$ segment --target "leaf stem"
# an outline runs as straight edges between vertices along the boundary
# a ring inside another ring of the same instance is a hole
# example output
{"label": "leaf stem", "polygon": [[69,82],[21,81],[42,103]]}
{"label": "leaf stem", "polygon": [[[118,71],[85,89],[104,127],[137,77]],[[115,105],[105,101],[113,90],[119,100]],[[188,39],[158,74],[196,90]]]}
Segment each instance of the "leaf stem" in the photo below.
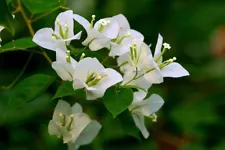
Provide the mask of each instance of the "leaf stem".
{"label": "leaf stem", "polygon": [[58,6],[60,7],[57,7],[48,12],[41,15],[31,20],[31,23],[33,23],[41,19],[46,16],[47,16],[55,11],[57,11],[59,9],[68,10],[69,8],[62,6]]}

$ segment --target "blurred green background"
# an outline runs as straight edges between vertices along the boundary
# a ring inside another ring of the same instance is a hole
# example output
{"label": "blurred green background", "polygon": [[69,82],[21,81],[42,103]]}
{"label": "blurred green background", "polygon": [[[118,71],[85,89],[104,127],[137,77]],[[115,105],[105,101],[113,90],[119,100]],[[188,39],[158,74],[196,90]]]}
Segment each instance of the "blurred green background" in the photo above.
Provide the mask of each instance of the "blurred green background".
{"label": "blurred green background", "polygon": [[[127,17],[132,28],[141,32],[145,37],[145,42],[148,44],[152,43],[152,50],[154,51],[155,44],[159,33],[164,37],[164,41],[171,44],[172,48],[170,52],[166,54],[165,58],[176,56],[178,62],[184,66],[190,73],[191,76],[177,79],[166,78],[164,84],[151,86],[150,93],[158,93],[165,99],[165,104],[159,112],[158,122],[152,124],[150,120],[145,121],[151,134],[147,140],[139,141],[126,135],[118,119],[113,119],[100,102],[82,102],[85,108],[85,112],[89,113],[93,118],[98,119],[103,126],[103,128],[92,144],[79,148],[82,150],[191,150],[225,150],[225,36],[225,0],[211,0],[138,0],[68,0],[68,7],[90,20],[93,13],[98,19],[122,13]],[[43,150],[48,149],[61,150],[66,148],[58,138],[49,135],[47,129],[48,123],[51,118],[57,100],[51,100],[56,90],[56,83],[34,101],[28,103],[10,112],[5,109],[13,87],[6,90],[0,89],[0,150]],[[31,52],[20,51],[0,53],[0,86],[8,85],[17,77],[29,58]],[[56,75],[44,58],[38,54],[34,54],[25,71],[22,78],[38,73]],[[18,38],[30,36],[25,23],[20,13],[17,13],[13,24],[14,33],[13,37],[8,31],[4,30],[1,34],[3,40],[2,45]],[[59,9],[34,23],[33,26],[36,31],[41,28],[46,27],[52,27],[56,16],[61,10]],[[45,11],[33,14],[29,11],[36,11],[29,4],[36,3],[40,0],[21,0],[26,3],[26,10],[30,17],[34,17],[41,15]],[[48,1],[45,1],[46,5],[41,6],[43,10],[49,7],[56,7],[58,6],[48,6]],[[47,51],[53,60],[54,58],[54,52]],[[80,25],[75,24],[76,31],[82,29]],[[75,98],[71,97],[67,99],[73,104]],[[12,5],[10,7],[11,12],[15,9]],[[53,1],[58,2],[58,0],[50,0],[49,3]],[[0,17],[3,10],[1,8]]]}

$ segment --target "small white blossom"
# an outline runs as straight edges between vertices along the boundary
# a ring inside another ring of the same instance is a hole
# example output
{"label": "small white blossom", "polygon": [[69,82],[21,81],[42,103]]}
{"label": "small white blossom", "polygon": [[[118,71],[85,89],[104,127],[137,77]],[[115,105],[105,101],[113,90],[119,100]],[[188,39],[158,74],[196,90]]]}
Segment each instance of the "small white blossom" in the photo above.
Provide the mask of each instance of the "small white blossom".
{"label": "small white blossom", "polygon": [[146,97],[146,93],[142,91],[139,91],[134,93],[134,98],[133,102],[129,107],[129,109],[131,113],[136,125],[141,132],[145,139],[149,137],[149,133],[146,127],[145,128],[144,118],[147,117],[151,118],[155,123],[157,117],[155,114],[162,106],[164,103],[163,99],[158,95],[156,94],[152,94],[149,98],[143,99]]}
{"label": "small white blossom", "polygon": [[116,38],[118,34],[119,30],[119,26],[116,20],[112,18],[106,18],[98,20],[94,25],[95,17],[95,15],[92,15],[92,18],[91,23],[80,15],[74,14],[73,17],[77,22],[83,26],[87,33],[87,38],[81,43],[86,46],[89,45],[90,50],[94,51],[99,50],[103,48],[110,48],[110,42],[111,40]]}
{"label": "small white blossom", "polygon": [[[130,51],[127,53],[121,56],[117,59],[118,65],[121,66],[120,69],[124,74],[124,79],[122,85],[135,85],[145,89],[147,89],[154,83],[161,83],[162,81],[162,77],[160,71],[160,70],[157,65],[154,61],[152,57],[150,48],[144,43],[140,41],[130,46]],[[130,80],[135,79],[132,81]]]}
{"label": "small white blossom", "polygon": [[53,117],[48,126],[50,136],[51,135],[55,135],[63,139],[63,142],[68,144],[69,148],[70,148],[73,144],[74,148],[78,148],[80,145],[84,145],[88,144],[94,139],[101,128],[101,125],[96,121],[91,120],[87,114],[83,113],[82,107],[77,103],[75,104],[71,107],[70,104],[62,100],[59,100],[54,112]]}
{"label": "small white blossom", "polygon": [[132,29],[130,29],[130,25],[129,25],[128,21],[124,15],[121,14],[111,17],[116,20],[119,25],[120,29],[117,38],[112,40],[111,43],[109,56],[119,56],[124,54],[128,52],[129,52],[131,44],[137,41],[142,41],[144,40],[144,36],[140,33],[139,32]]}
{"label": "small white blossom", "polygon": [[88,57],[83,59],[78,62],[75,68],[75,71],[73,79],[73,87],[75,90],[78,89],[85,88],[86,90],[86,96],[87,100],[94,100],[94,99],[102,97],[107,89],[112,86],[122,81],[123,79],[121,75],[116,71],[110,68],[106,68],[106,70],[103,65],[95,58],[90,58]]}
{"label": "small white blossom", "polygon": [[44,28],[37,31],[33,38],[33,41],[42,47],[51,50],[56,51],[56,49],[59,50],[66,52],[67,48],[67,45],[69,45],[71,40],[80,39],[81,33],[80,31],[78,34],[74,35],[74,29],[73,12],[70,10],[63,12],[58,15],[55,22],[55,28],[54,30],[50,28]]}
{"label": "small white blossom", "polygon": [[[190,75],[189,74],[188,71],[179,64],[179,63],[173,61],[176,61],[176,57],[175,57],[164,62],[163,61],[163,55],[166,51],[166,50],[171,48],[169,44],[166,43],[162,44],[163,41],[163,38],[159,33],[157,43],[154,55],[154,58],[156,62],[161,69],[161,74],[162,72],[163,77],[170,77],[177,78]],[[161,49],[162,51],[162,46],[163,44],[164,48],[162,52]]]}
{"label": "small white blossom", "polygon": [[59,49],[56,53],[56,62],[55,60],[52,64],[52,67],[60,77],[62,80],[67,81],[73,81],[73,76],[75,71],[75,67],[77,63],[76,60],[73,59],[70,55],[70,51],[67,51],[67,53],[60,50]]}

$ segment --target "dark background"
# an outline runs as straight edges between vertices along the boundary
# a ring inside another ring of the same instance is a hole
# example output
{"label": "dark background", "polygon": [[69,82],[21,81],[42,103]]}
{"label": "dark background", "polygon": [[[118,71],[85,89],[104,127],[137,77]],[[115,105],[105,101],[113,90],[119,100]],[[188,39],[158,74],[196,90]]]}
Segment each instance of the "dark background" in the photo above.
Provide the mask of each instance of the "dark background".
{"label": "dark background", "polygon": [[[159,33],[164,37],[164,41],[171,44],[172,49],[165,56],[166,60],[176,55],[178,62],[184,66],[189,72],[191,76],[177,79],[166,78],[164,83],[159,85],[155,85],[150,89],[150,93],[156,93],[161,95],[165,99],[165,104],[157,114],[159,118],[157,123],[151,123],[151,121],[146,119],[146,123],[151,134],[147,140],[139,141],[126,135],[123,130],[120,123],[116,118],[115,121],[100,102],[82,102],[86,112],[101,122],[103,128],[92,144],[79,148],[83,150],[173,150],[225,150],[225,108],[225,1],[213,0],[138,0],[70,0],[68,6],[77,13],[91,20],[91,15],[95,14],[97,19],[115,15],[121,13],[125,15],[128,19],[132,28],[141,32],[145,37],[145,42],[148,44],[152,43],[152,50],[154,51],[155,44]],[[4,90],[0,90],[0,150],[39,150],[52,149],[56,150],[67,149],[58,138],[48,134],[47,127],[57,101],[52,99],[57,87],[55,83],[44,93],[35,100],[11,112],[6,111],[7,102],[14,87]],[[22,51],[18,51],[0,54],[0,85],[9,85],[18,75],[23,67],[26,63],[30,53]],[[22,78],[38,73],[56,75],[44,58],[38,54],[34,54],[25,71]],[[12,36],[7,30],[2,32],[3,45],[11,40],[21,37],[29,36],[27,28],[20,13],[16,13],[15,24],[15,34]],[[56,16],[61,10],[57,10],[33,24],[35,30],[45,27],[52,27]],[[77,24],[75,24],[76,31],[83,29]],[[54,58],[54,53],[47,51],[53,60]],[[73,102],[75,98],[71,97],[67,99]],[[14,7],[9,7],[12,11]]]}

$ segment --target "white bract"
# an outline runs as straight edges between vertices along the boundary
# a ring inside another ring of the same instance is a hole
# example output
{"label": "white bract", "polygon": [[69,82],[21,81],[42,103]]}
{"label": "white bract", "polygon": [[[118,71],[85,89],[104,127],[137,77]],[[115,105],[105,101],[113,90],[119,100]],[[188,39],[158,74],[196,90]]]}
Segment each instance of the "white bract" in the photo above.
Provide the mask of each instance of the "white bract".
{"label": "white bract", "polygon": [[58,50],[58,52],[56,48],[57,53],[56,51],[56,61],[55,60],[52,64],[52,67],[60,77],[62,80],[67,81],[73,81],[73,76],[75,71],[75,67],[77,63],[76,60],[73,59],[70,55],[70,51],[65,52],[60,50]]}
{"label": "white bract", "polygon": [[[162,57],[165,52],[171,48],[171,47],[168,43],[164,43],[163,45],[163,39],[161,35],[159,33],[157,43],[154,55],[154,58],[159,67],[160,67],[162,76],[165,77],[171,77],[176,78],[180,77],[187,76],[189,75],[188,71],[179,64],[180,63],[174,62],[176,59],[175,57],[166,61],[163,62],[163,57]],[[162,49],[162,45],[164,46],[163,51]]]}
{"label": "white bract", "polygon": [[81,43],[86,46],[90,45],[89,46],[90,50],[94,51],[99,50],[103,48],[110,48],[110,42],[111,40],[116,38],[119,32],[119,26],[117,22],[114,18],[107,18],[101,19],[94,24],[95,19],[95,15],[92,15],[92,19],[91,22],[90,22],[81,16],[76,14],[74,14],[73,17],[77,22],[83,26],[87,33],[87,38]]}
{"label": "white bract", "polygon": [[117,59],[118,65],[121,66],[120,69],[124,74],[124,79],[122,85],[135,85],[141,88],[147,89],[154,83],[161,83],[162,81],[162,77],[160,71],[160,70],[157,65],[153,60],[150,48],[146,44],[141,41],[140,41],[133,43],[130,47],[130,51],[127,53],[121,56]]}
{"label": "white bract", "polygon": [[[1,32],[4,28],[3,26],[0,26],[0,34]],[[1,44],[2,40],[0,36],[0,38],[0,46],[1,48]]]}
{"label": "white bract", "polygon": [[141,132],[145,139],[149,137],[149,133],[146,127],[145,128],[145,123],[144,121],[145,117],[149,117],[150,118],[155,122],[157,118],[156,117],[155,112],[156,112],[161,108],[164,103],[163,99],[158,95],[156,94],[152,94],[149,98],[143,99],[146,97],[146,93],[142,91],[139,91],[134,93],[134,98],[133,102],[129,107],[129,109],[131,113],[135,123],[138,128]]}
{"label": "white bract", "polygon": [[75,150],[79,148],[80,146],[90,144],[97,135],[99,132],[101,128],[101,126],[97,121],[93,120],[86,126],[86,127],[82,132],[75,142],[73,144],[72,142],[68,143],[68,150],[72,150],[76,149]]}
{"label": "white bract", "polygon": [[130,25],[129,25],[128,21],[124,15],[121,14],[111,17],[116,20],[119,25],[120,29],[117,38],[112,40],[111,43],[109,56],[119,56],[124,54],[128,52],[129,52],[131,44],[137,41],[142,41],[144,40],[144,36],[140,33],[139,32],[132,29],[130,29]]}
{"label": "white bract", "polygon": [[62,100],[59,100],[54,112],[53,117],[48,126],[50,135],[55,135],[60,138],[62,138],[64,143],[66,143],[70,146],[73,145],[77,148],[81,145],[89,144],[97,134],[101,128],[101,125],[96,121],[91,120],[87,114],[83,113],[82,107],[77,103],[75,104],[71,107],[70,104]]}
{"label": "white bract", "polygon": [[56,49],[59,50],[61,50],[65,52],[67,51],[67,45],[69,45],[71,40],[80,39],[81,33],[80,31],[78,34],[74,35],[74,27],[73,14],[72,10],[68,10],[68,11],[63,12],[58,15],[55,22],[55,27],[54,31],[52,28],[45,28],[38,30],[35,34],[33,38],[33,41],[42,47],[51,50],[56,51]]}
{"label": "white bract", "polygon": [[73,87],[75,90],[85,88],[86,90],[86,96],[87,100],[91,100],[102,97],[107,89],[112,86],[122,81],[123,79],[121,75],[116,71],[110,68],[106,68],[106,70],[103,65],[95,58],[88,58],[88,57],[83,59],[78,62],[75,68],[75,71],[73,79]]}

